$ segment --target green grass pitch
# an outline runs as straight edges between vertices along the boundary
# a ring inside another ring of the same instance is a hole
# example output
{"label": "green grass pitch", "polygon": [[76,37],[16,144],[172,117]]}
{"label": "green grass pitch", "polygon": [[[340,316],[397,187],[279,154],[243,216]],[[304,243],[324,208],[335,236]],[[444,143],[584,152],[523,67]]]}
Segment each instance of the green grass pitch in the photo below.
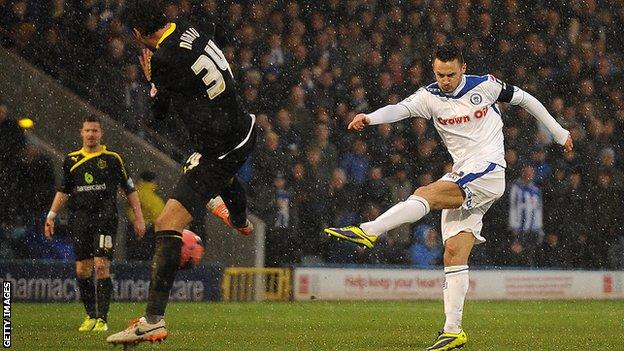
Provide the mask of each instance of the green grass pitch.
{"label": "green grass pitch", "polygon": [[[432,342],[443,322],[442,301],[362,302],[318,302],[271,303],[170,303],[166,319],[170,333],[168,340],[160,344],[141,344],[132,350],[216,350],[220,351],[249,350],[376,350],[422,350]],[[624,301],[556,301],[498,302],[467,301],[465,308],[464,326],[470,341],[461,351],[510,350],[624,350]],[[105,342],[105,337],[124,328],[129,320],[141,315],[145,305],[141,303],[112,303],[109,319],[109,333],[78,333],[77,328],[85,315],[80,304],[33,304],[15,303],[12,307],[12,350],[112,350]]]}

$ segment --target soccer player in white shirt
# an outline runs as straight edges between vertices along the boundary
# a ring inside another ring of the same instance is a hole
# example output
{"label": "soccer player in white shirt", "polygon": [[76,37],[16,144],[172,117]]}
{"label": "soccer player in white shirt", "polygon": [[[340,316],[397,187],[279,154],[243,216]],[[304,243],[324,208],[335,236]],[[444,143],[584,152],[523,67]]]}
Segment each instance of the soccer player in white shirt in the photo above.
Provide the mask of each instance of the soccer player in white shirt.
{"label": "soccer player in white shirt", "polygon": [[563,146],[567,153],[574,147],[569,132],[560,126],[537,99],[520,88],[506,84],[490,75],[482,76],[465,75],[466,68],[461,51],[453,45],[442,45],[436,50],[432,64],[436,82],[420,89],[400,103],[383,107],[370,114],[357,114],[347,128],[360,131],[366,126],[393,122],[412,117],[431,119],[454,161],[453,170],[434,183],[418,188],[407,200],[397,204],[374,220],[357,226],[324,229],[326,234],[372,248],[379,236],[405,223],[417,222],[432,210],[442,210],[441,225],[444,247],[445,284],[443,289],[446,320],[443,330],[429,350],[452,350],[463,346],[468,340],[461,326],[464,301],[469,286],[468,259],[474,245],[486,241],[481,233],[483,216],[493,203],[504,193],[505,187],[504,171],[505,167],[502,121],[498,103],[503,102],[522,107],[547,127],[556,142]]}

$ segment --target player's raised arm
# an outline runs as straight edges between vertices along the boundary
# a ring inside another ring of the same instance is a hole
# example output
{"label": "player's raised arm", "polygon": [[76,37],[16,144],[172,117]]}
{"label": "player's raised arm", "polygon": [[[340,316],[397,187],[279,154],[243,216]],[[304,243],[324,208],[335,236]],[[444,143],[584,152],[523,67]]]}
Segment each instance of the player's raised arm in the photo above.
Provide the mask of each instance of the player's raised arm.
{"label": "player's raised arm", "polygon": [[499,101],[508,102],[513,105],[520,106],[545,125],[552,135],[557,143],[563,146],[565,151],[568,152],[572,151],[573,147],[573,143],[569,131],[562,127],[547,110],[542,103],[529,93],[519,88],[503,84],[503,89],[499,98]]}

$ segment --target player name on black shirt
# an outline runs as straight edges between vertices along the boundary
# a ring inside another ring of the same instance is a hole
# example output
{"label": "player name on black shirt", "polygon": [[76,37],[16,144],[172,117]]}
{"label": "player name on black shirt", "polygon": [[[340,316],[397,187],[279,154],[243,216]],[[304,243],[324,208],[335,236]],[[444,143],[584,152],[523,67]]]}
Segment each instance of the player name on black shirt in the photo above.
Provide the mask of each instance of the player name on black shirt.
{"label": "player name on black shirt", "polygon": [[218,44],[223,35],[213,23],[203,23],[199,26],[185,21],[178,21],[171,24],[159,42],[158,48],[151,59],[152,82],[157,89],[155,105],[155,114],[162,117],[171,104],[183,121],[191,139],[190,147],[195,151],[201,153],[203,157],[220,156],[235,148],[249,134],[253,121],[238,93],[238,89],[229,65]]}

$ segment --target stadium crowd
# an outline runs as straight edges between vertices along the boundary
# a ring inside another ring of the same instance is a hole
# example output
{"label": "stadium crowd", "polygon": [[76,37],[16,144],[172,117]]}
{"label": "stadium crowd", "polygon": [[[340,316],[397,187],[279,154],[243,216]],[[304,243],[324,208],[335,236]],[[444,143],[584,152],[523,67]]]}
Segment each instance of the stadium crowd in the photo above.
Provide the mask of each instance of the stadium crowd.
{"label": "stadium crowd", "polygon": [[[508,192],[486,215],[484,233],[489,242],[476,249],[472,264],[578,268],[624,268],[624,211],[620,211],[623,191],[624,97],[620,82],[624,77],[624,2],[616,0],[528,1],[373,0],[308,2],[275,0],[240,2],[178,0],[169,2],[166,11],[167,18],[188,17],[196,21],[212,17],[231,38],[229,43],[221,43],[250,111],[256,114],[261,133],[256,152],[240,175],[247,185],[252,199],[251,210],[267,222],[267,264],[280,265],[301,262],[372,263],[440,265],[442,252],[439,231],[439,214],[430,214],[423,222],[391,231],[374,250],[359,250],[345,243],[324,240],[319,234],[324,226],[342,226],[374,218],[394,203],[404,200],[416,187],[430,183],[449,171],[452,163],[430,122],[419,118],[369,128],[363,133],[348,132],[346,126],[357,112],[370,112],[389,103],[396,103],[433,81],[429,57],[436,45],[450,41],[463,48],[469,74],[492,74],[497,78],[521,87],[538,98],[572,135],[576,151],[565,156],[551,141],[549,133],[521,108],[504,107]],[[150,117],[147,85],[138,68],[138,51],[127,28],[120,23],[125,0],[0,0],[0,24],[11,34],[2,42],[149,141],[152,135],[164,135],[173,140],[184,140],[174,118],[159,122]]]}

